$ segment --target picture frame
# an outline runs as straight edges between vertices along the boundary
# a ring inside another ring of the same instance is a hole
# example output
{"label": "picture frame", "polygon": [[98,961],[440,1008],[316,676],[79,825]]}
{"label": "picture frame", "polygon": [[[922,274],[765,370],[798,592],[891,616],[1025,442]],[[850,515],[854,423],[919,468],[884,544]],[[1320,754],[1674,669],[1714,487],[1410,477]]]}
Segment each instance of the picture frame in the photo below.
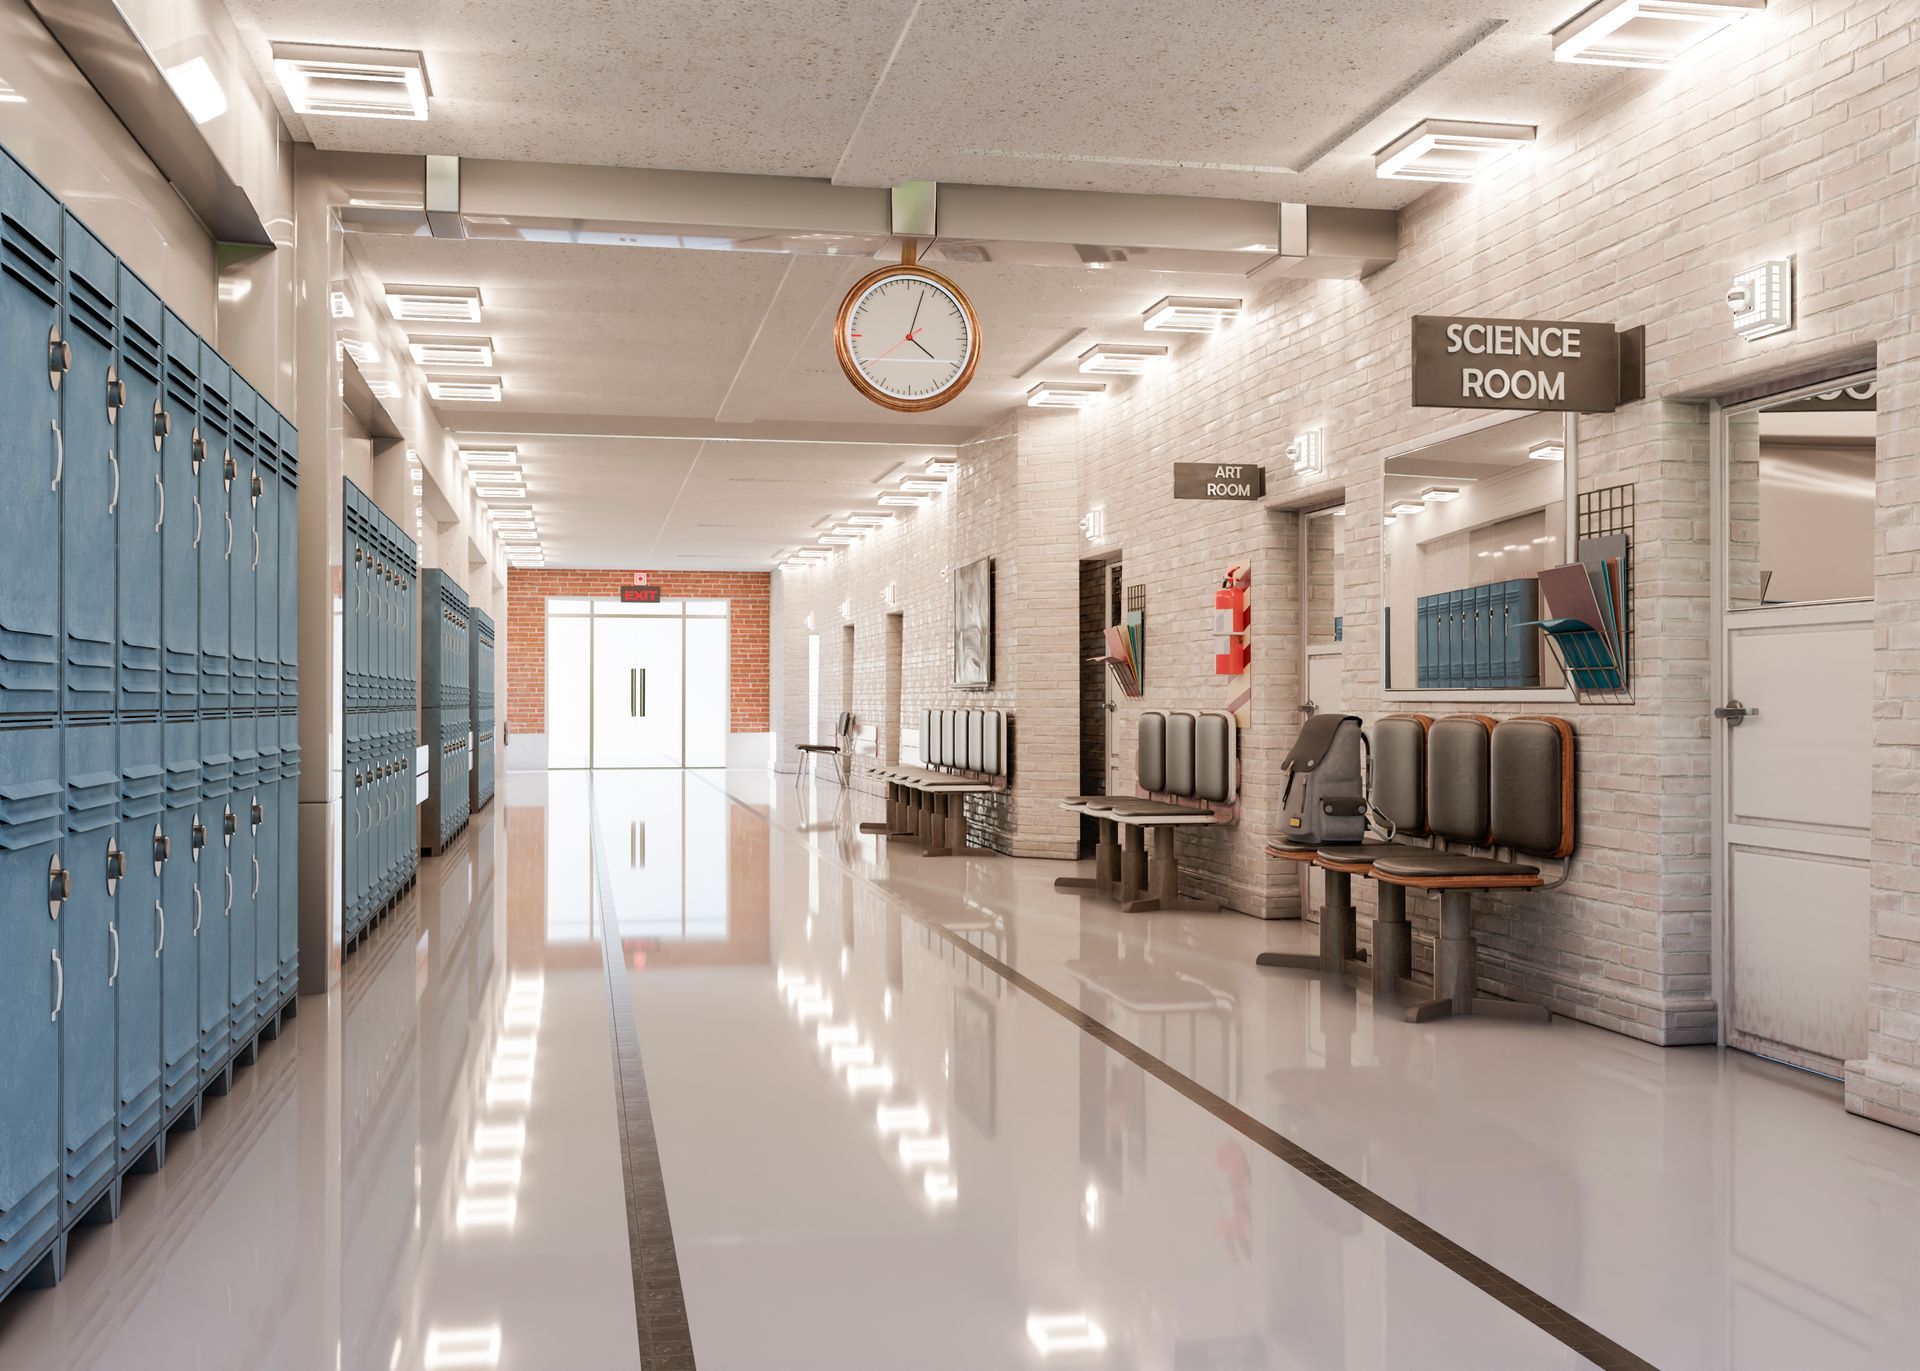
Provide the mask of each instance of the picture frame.
{"label": "picture frame", "polygon": [[986,690],[992,686],[994,659],[994,567],[992,558],[982,558],[956,570],[954,577],[954,686],[963,690]]}

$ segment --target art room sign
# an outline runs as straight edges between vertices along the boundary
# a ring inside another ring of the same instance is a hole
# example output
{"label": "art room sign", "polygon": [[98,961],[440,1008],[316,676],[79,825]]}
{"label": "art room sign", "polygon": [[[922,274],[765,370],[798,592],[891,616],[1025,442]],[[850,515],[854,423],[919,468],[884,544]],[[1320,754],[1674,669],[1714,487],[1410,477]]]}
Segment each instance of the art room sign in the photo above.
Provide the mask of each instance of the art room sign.
{"label": "art room sign", "polygon": [[1208,463],[1174,463],[1174,498],[1206,500],[1255,500],[1265,496],[1264,468],[1256,465]]}
{"label": "art room sign", "polygon": [[1414,407],[1428,407],[1605,413],[1641,397],[1642,330],[1621,333],[1611,324],[1582,321],[1546,321],[1416,315],[1412,322]]}

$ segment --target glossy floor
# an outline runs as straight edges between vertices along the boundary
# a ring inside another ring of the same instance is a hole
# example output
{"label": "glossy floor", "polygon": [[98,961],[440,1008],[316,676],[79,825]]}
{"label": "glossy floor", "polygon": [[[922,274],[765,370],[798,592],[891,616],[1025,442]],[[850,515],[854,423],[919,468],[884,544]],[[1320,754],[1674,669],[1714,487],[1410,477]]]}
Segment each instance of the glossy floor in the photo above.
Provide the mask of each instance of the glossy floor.
{"label": "glossy floor", "polygon": [[[703,1371],[1015,1367],[1248,1368],[1581,1367],[1581,1353],[1277,1156],[1302,1148],[1653,1365],[1676,1368],[1908,1368],[1920,1361],[1920,1139],[1845,1115],[1836,1087],[1750,1058],[1703,1049],[1664,1051],[1574,1024],[1407,1023],[1341,985],[1254,969],[1257,950],[1304,946],[1311,930],[1230,916],[1130,915],[1052,889],[1060,865],[998,858],[929,860],[854,830],[870,802],[758,774],[521,774],[348,965],[341,993],[314,1001],[154,1176],[131,1182],[119,1223],[80,1235],[64,1285],[0,1304],[0,1368],[624,1368],[638,1365],[602,919],[615,920],[696,1359]],[[1099,1024],[1147,1055],[1102,1042]]]}

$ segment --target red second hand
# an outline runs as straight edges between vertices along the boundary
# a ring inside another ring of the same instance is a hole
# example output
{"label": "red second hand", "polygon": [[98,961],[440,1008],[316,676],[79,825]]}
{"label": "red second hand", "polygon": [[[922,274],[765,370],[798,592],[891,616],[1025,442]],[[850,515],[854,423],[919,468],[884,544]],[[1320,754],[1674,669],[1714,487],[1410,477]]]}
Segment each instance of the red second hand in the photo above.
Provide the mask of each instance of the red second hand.
{"label": "red second hand", "polygon": [[883,352],[875,356],[874,360],[880,360],[885,358],[893,351],[913,339],[921,330],[917,329]]}

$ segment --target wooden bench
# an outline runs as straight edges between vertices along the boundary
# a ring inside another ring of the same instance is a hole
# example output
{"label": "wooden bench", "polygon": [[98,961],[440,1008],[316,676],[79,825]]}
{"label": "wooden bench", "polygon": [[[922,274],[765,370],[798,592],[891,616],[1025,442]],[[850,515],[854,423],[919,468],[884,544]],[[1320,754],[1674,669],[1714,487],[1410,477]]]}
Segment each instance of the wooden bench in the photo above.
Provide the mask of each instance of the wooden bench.
{"label": "wooden bench", "polygon": [[984,852],[966,844],[965,795],[1005,791],[1010,779],[1009,719],[1002,710],[931,709],[923,712],[921,742],[924,766],[879,765],[870,773],[887,785],[888,818],[882,822],[861,824],[861,832],[920,840],[927,856],[980,855]]}
{"label": "wooden bench", "polygon": [[[1140,716],[1136,752],[1137,796],[1080,795],[1063,799],[1061,808],[1093,818],[1099,827],[1094,877],[1058,877],[1056,888],[1094,892],[1118,901],[1124,913],[1181,908],[1200,912],[1216,911],[1219,906],[1204,901],[1180,901],[1174,828],[1234,822],[1238,815],[1238,735],[1234,716],[1224,711],[1148,710]],[[1151,862],[1145,845],[1148,830],[1154,834]]]}
{"label": "wooden bench", "polygon": [[[1262,954],[1258,965],[1362,975],[1378,990],[1414,996],[1406,1017],[1415,1022],[1473,1013],[1544,1019],[1550,1016],[1544,1007],[1479,994],[1470,896],[1477,891],[1552,889],[1565,882],[1576,843],[1576,747],[1572,724],[1561,718],[1523,717],[1497,722],[1483,716],[1461,715],[1427,724],[1422,782],[1425,844],[1397,825],[1414,816],[1407,791],[1409,722],[1424,723],[1420,716],[1394,716],[1375,727],[1375,805],[1396,827],[1388,842],[1303,849],[1269,845],[1271,855],[1318,865],[1328,876],[1318,955]],[[1441,895],[1441,918],[1430,988],[1411,979],[1411,929],[1404,912],[1407,889],[1434,890]],[[1372,964],[1357,956],[1350,884],[1353,874],[1375,879],[1380,897]],[[1522,855],[1564,863],[1551,880]]]}

